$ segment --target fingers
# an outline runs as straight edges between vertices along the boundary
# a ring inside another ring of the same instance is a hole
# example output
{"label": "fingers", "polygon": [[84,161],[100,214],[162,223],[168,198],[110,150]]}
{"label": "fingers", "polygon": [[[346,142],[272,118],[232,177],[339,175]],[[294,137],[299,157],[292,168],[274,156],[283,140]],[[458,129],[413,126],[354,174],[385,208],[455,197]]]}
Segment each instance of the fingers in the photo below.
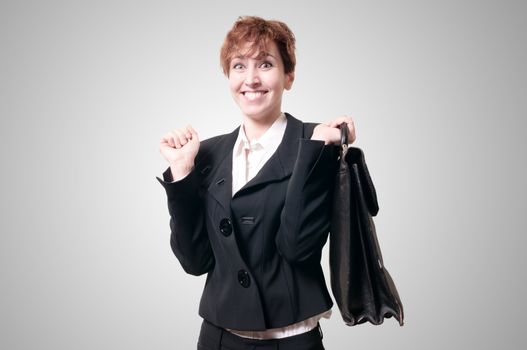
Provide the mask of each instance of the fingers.
{"label": "fingers", "polygon": [[351,123],[348,123],[348,129],[349,133],[348,134],[348,141],[350,144],[353,143],[356,139],[356,133],[355,126],[353,121],[352,119]]}
{"label": "fingers", "polygon": [[160,142],[163,145],[167,145],[173,148],[179,149],[185,145],[193,139],[198,140],[197,133],[189,124],[187,127],[174,129],[163,136]]}
{"label": "fingers", "polygon": [[350,128],[353,124],[353,120],[350,116],[344,115],[345,116],[341,116],[330,122],[329,125],[331,127],[338,127],[343,123],[347,123]]}
{"label": "fingers", "polygon": [[161,146],[167,146],[173,148],[175,148],[175,145],[171,134],[170,133],[166,133],[161,139],[160,142]]}
{"label": "fingers", "polygon": [[329,123],[328,124],[330,127],[334,128],[338,128],[341,124],[346,123],[348,126],[348,141],[350,144],[354,142],[356,138],[355,126],[352,117],[347,115],[343,115],[335,119]]}
{"label": "fingers", "polygon": [[188,139],[186,135],[187,135],[187,133],[185,129],[175,129],[171,131],[171,132],[174,142],[176,148],[180,148],[186,144]]}
{"label": "fingers", "polygon": [[187,129],[188,130],[190,134],[192,139],[194,139],[195,136],[197,139],[198,134],[197,133],[190,124],[189,126],[188,124]]}

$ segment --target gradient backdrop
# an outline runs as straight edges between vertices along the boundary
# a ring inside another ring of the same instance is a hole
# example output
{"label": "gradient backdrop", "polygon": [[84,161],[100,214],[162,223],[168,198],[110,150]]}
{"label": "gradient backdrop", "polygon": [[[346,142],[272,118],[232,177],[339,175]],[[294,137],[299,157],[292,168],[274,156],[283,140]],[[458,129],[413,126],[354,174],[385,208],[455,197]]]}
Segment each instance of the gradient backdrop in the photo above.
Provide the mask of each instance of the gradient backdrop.
{"label": "gradient backdrop", "polygon": [[355,145],[363,149],[378,192],[381,210],[375,220],[386,266],[395,280],[405,308],[406,324],[401,328],[391,319],[380,326],[345,327],[335,306],[332,319],[322,321],[327,349],[520,349],[527,340],[525,324],[527,285],[525,248],[526,220],[527,5],[525,1],[243,1],[60,1],[2,0],[0,4],[0,187],[0,349],[30,349],[195,349],[200,323],[197,308],[205,278],[186,275],[171,252],[165,193],[155,178],[167,167],[158,150],[159,138],[170,129],[191,123],[203,138],[233,130],[240,121],[240,113],[232,100],[219,66],[218,52],[226,32],[239,15],[256,15],[286,21],[296,34],[298,63],[294,88],[284,96],[284,110],[306,121],[326,121],[347,113],[355,118],[358,137]]}

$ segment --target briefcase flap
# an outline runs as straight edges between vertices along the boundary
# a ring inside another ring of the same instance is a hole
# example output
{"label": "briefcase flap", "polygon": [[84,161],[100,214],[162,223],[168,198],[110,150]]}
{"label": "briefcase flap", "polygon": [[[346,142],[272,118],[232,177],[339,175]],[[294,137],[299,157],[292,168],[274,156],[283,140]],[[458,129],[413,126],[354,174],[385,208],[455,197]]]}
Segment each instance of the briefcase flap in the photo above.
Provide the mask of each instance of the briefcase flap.
{"label": "briefcase flap", "polygon": [[363,151],[359,148],[355,147],[348,147],[348,150],[346,154],[346,161],[350,167],[354,164],[356,164],[358,170],[359,178],[367,206],[369,211],[372,216],[376,216],[379,210],[376,192],[374,185],[369,173],[365,160]]}

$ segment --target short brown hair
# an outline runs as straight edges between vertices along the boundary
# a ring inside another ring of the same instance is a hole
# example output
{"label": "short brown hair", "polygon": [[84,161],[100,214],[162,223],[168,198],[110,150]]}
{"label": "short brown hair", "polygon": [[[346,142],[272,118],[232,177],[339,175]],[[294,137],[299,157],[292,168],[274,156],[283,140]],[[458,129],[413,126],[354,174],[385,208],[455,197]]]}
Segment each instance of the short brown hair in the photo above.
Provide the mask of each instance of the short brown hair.
{"label": "short brown hair", "polygon": [[285,23],[274,20],[266,20],[262,18],[254,16],[246,16],[238,18],[231,29],[227,34],[220,52],[220,60],[224,75],[229,75],[229,65],[234,55],[242,50],[244,43],[252,43],[247,54],[251,54],[255,52],[265,52],[268,44],[272,41],[276,43],[284,65],[284,73],[286,74],[294,72],[296,63],[295,50],[295,39],[294,35],[290,29]]}

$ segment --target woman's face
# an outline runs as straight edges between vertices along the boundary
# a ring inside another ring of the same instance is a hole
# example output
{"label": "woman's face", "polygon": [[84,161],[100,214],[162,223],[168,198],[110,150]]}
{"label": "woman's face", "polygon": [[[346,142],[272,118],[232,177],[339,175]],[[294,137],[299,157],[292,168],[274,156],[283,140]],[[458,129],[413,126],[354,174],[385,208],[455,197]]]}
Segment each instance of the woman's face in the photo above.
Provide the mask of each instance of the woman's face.
{"label": "woman's face", "polygon": [[235,101],[241,110],[243,115],[256,121],[271,122],[275,120],[281,112],[281,102],[284,89],[288,90],[291,88],[294,78],[294,73],[284,74],[284,66],[279,52],[276,43],[272,42],[268,47],[266,53],[260,56],[260,52],[256,52],[250,57],[240,55],[233,58],[230,63],[229,70],[229,83],[231,92]]}

